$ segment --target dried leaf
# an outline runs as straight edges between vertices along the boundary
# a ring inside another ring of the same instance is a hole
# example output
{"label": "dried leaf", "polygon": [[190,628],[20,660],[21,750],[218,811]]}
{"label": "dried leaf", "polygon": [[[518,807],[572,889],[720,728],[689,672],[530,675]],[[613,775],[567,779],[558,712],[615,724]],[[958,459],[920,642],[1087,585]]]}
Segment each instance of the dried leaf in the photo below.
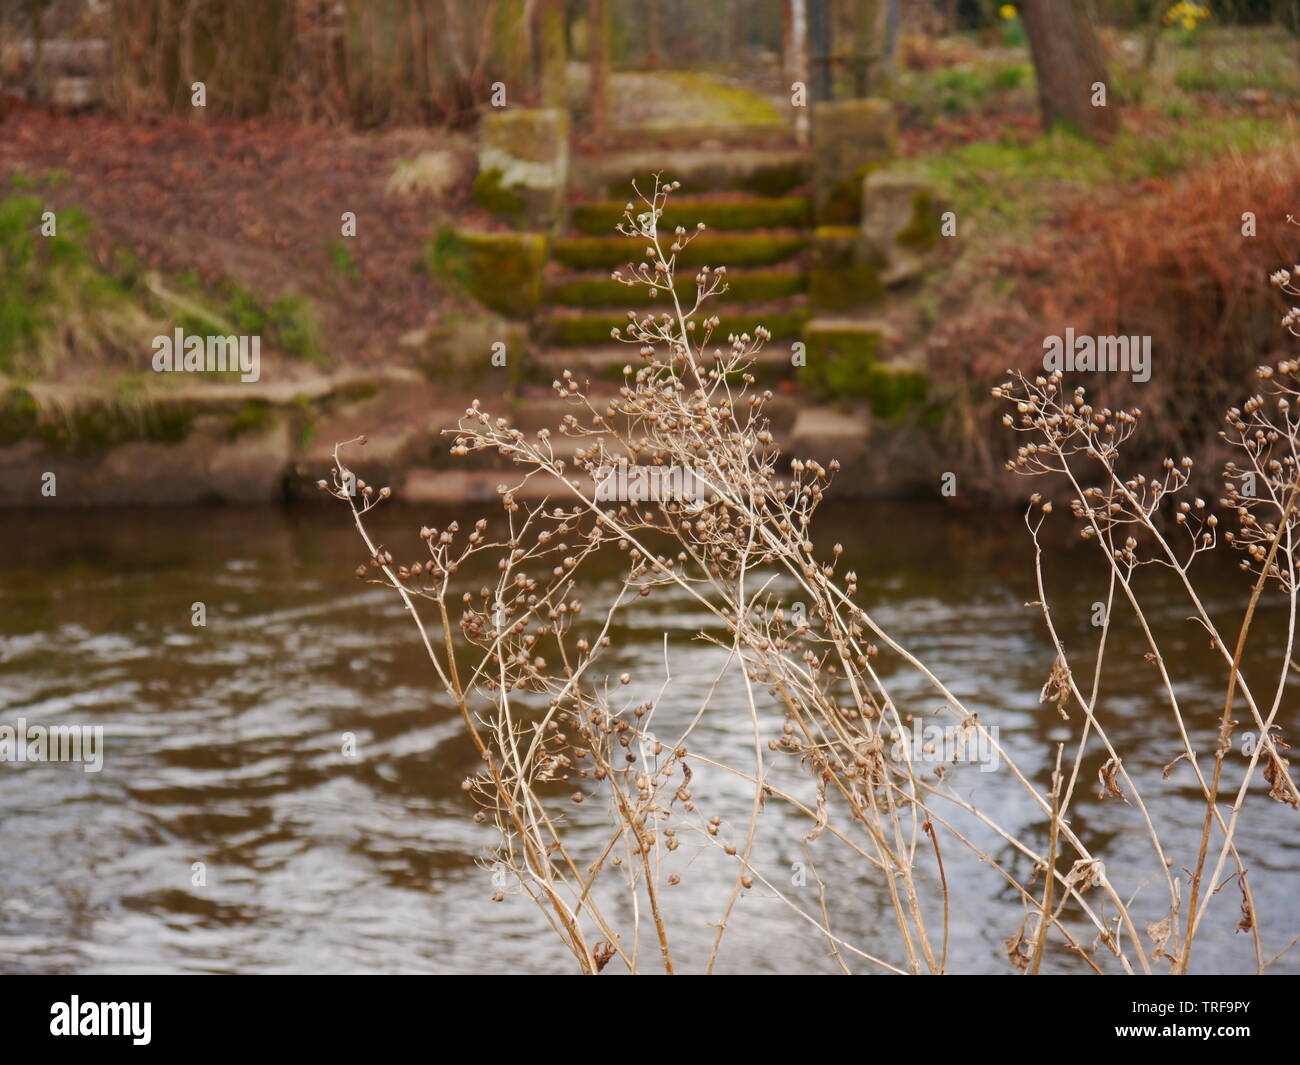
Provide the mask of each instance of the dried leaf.
{"label": "dried leaf", "polygon": [[1105,876],[1103,863],[1097,859],[1081,859],[1076,861],[1065,878],[1066,888],[1075,888],[1078,892],[1083,892],[1094,886],[1103,882]]}
{"label": "dried leaf", "polygon": [[1255,927],[1255,920],[1253,908],[1250,903],[1250,898],[1247,892],[1244,875],[1239,874],[1237,879],[1241,893],[1241,901],[1240,906],[1242,917],[1235,928],[1239,932],[1247,932]]}
{"label": "dried leaf", "polygon": [[1152,958],[1159,959],[1163,957],[1173,958],[1164,949],[1170,937],[1172,930],[1172,912],[1158,922],[1148,924],[1146,930],[1148,935],[1152,940],[1155,946]]}
{"label": "dried leaf", "polygon": [[1295,808],[1300,808],[1300,797],[1286,772],[1290,760],[1283,758],[1270,748],[1268,755],[1268,761],[1264,769],[1264,778],[1270,785],[1269,797],[1275,801],[1289,805]]}
{"label": "dried leaf", "polygon": [[1127,803],[1127,799],[1117,782],[1117,777],[1122,763],[1116,758],[1111,758],[1101,768],[1098,774],[1101,785],[1098,795],[1098,799],[1104,799],[1108,794]]}
{"label": "dried leaf", "polygon": [[616,953],[614,947],[605,940],[601,940],[595,946],[592,953],[596,966],[597,973],[601,972]]}
{"label": "dried leaf", "polygon": [[1067,664],[1059,654],[1052,667],[1049,677],[1040,692],[1040,703],[1054,702],[1057,710],[1063,719],[1069,719],[1064,706],[1070,695],[1070,684],[1071,674]]}
{"label": "dried leaf", "polygon": [[1016,968],[1023,974],[1028,970],[1032,960],[1029,944],[1025,940],[1025,929],[1023,921],[1021,927],[1010,937],[1003,941],[1009,959]]}

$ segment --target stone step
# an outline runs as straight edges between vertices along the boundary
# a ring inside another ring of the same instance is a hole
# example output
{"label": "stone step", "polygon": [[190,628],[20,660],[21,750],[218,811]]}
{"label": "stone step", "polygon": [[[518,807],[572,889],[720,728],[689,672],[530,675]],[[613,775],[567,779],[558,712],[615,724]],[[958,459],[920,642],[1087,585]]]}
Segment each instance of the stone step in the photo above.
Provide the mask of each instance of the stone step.
{"label": "stone step", "polygon": [[[612,280],[608,272],[567,272],[552,270],[545,283],[545,302],[559,307],[588,308],[607,307],[654,311],[671,308],[671,303],[662,293],[652,301],[645,286],[633,286]],[[710,305],[721,303],[750,303],[783,299],[804,293],[808,286],[808,277],[794,262],[778,269],[727,270],[726,289],[711,298]],[[693,272],[687,271],[677,278],[675,286],[679,299],[693,304],[697,294],[697,283]]]}
{"label": "stone step", "polygon": [[671,151],[666,160],[663,149],[645,149],[577,156],[573,161],[570,173],[570,189],[587,195],[612,197],[624,203],[633,196],[632,182],[648,194],[653,187],[654,175],[658,173],[663,181],[678,181],[688,195],[724,190],[732,190],[773,197],[788,195],[808,182],[811,174],[810,153],[798,149],[734,148],[719,147]]}
{"label": "stone step", "polygon": [[[721,322],[713,334],[715,344],[724,344],[729,333],[752,333],[760,325],[768,329],[774,341],[798,338],[809,315],[805,302],[797,297],[775,304],[721,306],[716,313]],[[595,312],[551,311],[543,314],[534,325],[533,338],[537,344],[554,347],[582,347],[602,344],[613,339],[611,333],[613,329],[626,330],[628,316],[626,312]],[[656,308],[637,313],[658,315],[666,312]]]}
{"label": "stone step", "polygon": [[[659,232],[670,233],[679,225],[691,232],[701,221],[708,229],[728,231],[780,229],[805,227],[812,224],[812,202],[806,197],[729,197],[723,198],[672,198],[666,211],[659,221]],[[572,228],[581,234],[601,236],[610,234],[623,219],[628,199],[620,200],[601,200],[573,205],[570,210]]]}
{"label": "stone step", "polygon": [[[543,427],[556,432],[565,414],[572,414],[583,419],[585,408],[580,403],[558,396],[553,389],[538,388],[508,403],[503,401],[496,405],[484,401],[483,408],[494,417],[506,417],[510,424],[530,433]],[[793,425],[799,409],[807,404],[807,399],[785,391],[775,393],[768,401],[765,410],[775,432],[787,430]],[[618,385],[611,381],[593,379],[585,390],[593,408],[602,412],[606,404],[618,395]]]}
{"label": "stone step", "polygon": [[[773,265],[799,259],[810,240],[805,232],[784,230],[758,234],[701,235],[690,242],[678,255],[678,266],[692,269],[704,265],[732,268]],[[603,268],[612,270],[642,260],[645,251],[643,242],[617,235],[610,237],[564,237],[551,242],[550,253],[552,261],[576,270]]]}
{"label": "stone step", "polygon": [[[645,364],[635,344],[609,344],[542,349],[531,354],[530,362],[538,370],[537,379],[559,378],[565,370],[571,371],[580,382],[620,384],[624,381],[624,368],[631,367],[633,372]],[[790,346],[778,341],[760,351],[754,358],[755,374],[760,383],[791,378],[795,373]],[[725,344],[709,345],[712,352]]]}
{"label": "stone step", "polygon": [[652,147],[667,150],[679,150],[682,144],[690,144],[701,148],[736,147],[798,150],[794,132],[789,122],[694,125],[649,122],[644,124],[616,126],[604,133],[598,146],[606,149],[641,150]]}
{"label": "stone step", "polygon": [[906,353],[899,350],[901,339],[890,322],[876,319],[818,316],[808,322],[803,333],[806,363],[799,376],[811,396],[831,396],[867,402],[875,416],[886,421],[923,410],[926,406],[929,389],[927,369],[918,352]]}

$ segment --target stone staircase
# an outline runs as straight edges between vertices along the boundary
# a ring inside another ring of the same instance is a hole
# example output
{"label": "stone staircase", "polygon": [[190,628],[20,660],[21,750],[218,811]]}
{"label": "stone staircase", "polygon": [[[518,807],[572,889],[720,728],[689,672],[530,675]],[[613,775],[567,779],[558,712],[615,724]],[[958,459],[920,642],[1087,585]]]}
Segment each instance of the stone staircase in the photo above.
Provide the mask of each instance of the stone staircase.
{"label": "stone staircase", "polygon": [[[723,348],[728,334],[766,327],[772,335],[755,368],[759,386],[775,393],[767,411],[782,450],[822,461],[839,458],[847,493],[869,496],[932,489],[936,462],[917,427],[927,421],[927,371],[915,352],[904,351],[890,312],[897,288],[913,279],[923,259],[913,248],[939,229],[938,207],[906,179],[896,180],[878,160],[892,145],[892,115],[877,101],[852,101],[843,118],[825,115],[811,146],[795,145],[788,125],[703,128],[672,126],[615,129],[596,147],[571,137],[555,112],[538,112],[537,127],[565,133],[550,138],[551,154],[537,153],[526,114],[503,115],[485,127],[487,140],[498,139],[484,159],[504,168],[488,174],[493,191],[508,187],[514,170],[524,182],[541,173],[565,175],[550,191],[527,188],[516,236],[482,237],[499,264],[512,260],[511,239],[531,257],[538,277],[532,288],[505,293],[505,272],[489,265],[480,270],[482,299],[526,328],[525,353],[505,415],[523,431],[554,427],[567,409],[549,383],[570,370],[594,399],[616,394],[626,366],[640,366],[639,346],[614,340],[610,331],[626,326],[628,312],[661,313],[670,306],[611,278],[611,272],[645,258],[640,244],[615,232],[636,185],[646,190],[656,176],[681,185],[660,224],[663,229],[707,227],[679,256],[678,292],[693,301],[697,266],[726,267],[728,288],[706,307],[721,319],[715,342]],[[852,145],[876,136],[877,157],[864,166]],[[481,457],[467,475],[487,480],[502,472]],[[417,496],[445,497],[431,474]]]}

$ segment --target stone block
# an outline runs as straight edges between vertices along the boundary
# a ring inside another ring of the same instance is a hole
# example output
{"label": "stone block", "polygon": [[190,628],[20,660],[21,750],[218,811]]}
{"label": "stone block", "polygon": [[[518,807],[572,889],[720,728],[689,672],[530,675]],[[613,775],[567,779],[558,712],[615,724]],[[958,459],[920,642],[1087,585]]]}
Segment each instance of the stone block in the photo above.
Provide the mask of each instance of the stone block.
{"label": "stone block", "polygon": [[560,219],[568,179],[569,159],[569,129],[567,112],[557,108],[507,109],[484,115],[480,129],[479,173],[474,182],[474,198],[482,206],[522,227],[549,228]]}
{"label": "stone block", "polygon": [[869,305],[881,299],[886,294],[881,272],[885,264],[883,256],[866,243],[858,228],[850,226],[821,226],[814,232],[808,278],[808,288],[811,305],[818,310],[842,311]]}
{"label": "stone block", "polygon": [[887,286],[918,278],[934,257],[933,253],[942,237],[941,233],[943,208],[932,186],[921,177],[885,171],[870,173],[863,182],[861,233],[865,244],[883,264],[881,279]]}
{"label": "stone block", "polygon": [[813,171],[815,203],[818,220],[825,223],[854,223],[860,214],[862,181],[869,173],[885,164],[897,154],[897,121],[892,105],[883,99],[857,99],[820,102],[812,108]]}

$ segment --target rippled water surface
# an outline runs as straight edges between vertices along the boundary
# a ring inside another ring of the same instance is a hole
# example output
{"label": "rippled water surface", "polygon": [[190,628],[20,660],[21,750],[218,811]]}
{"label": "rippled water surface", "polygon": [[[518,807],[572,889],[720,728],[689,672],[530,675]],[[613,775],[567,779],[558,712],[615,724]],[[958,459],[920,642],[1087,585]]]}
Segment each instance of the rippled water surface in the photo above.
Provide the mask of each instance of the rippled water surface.
{"label": "rippled water surface", "polygon": [[[519,894],[494,904],[491,872],[479,865],[490,839],[459,787],[476,762],[454,714],[436,687],[399,601],[351,575],[363,553],[341,512],[312,510],[43,512],[0,515],[0,705],[4,722],[103,725],[106,763],[97,775],[70,764],[0,764],[0,970],[12,972],[306,972],[563,971],[572,967],[540,914]],[[1053,657],[1035,609],[1030,549],[1019,517],[914,505],[858,505],[827,511],[818,532],[821,542],[842,541],[875,616],[949,683],[1041,784],[1055,743],[1077,729],[1037,701]],[[1185,773],[1159,774],[1178,750],[1135,626],[1118,622],[1100,713],[1168,828],[1175,867],[1193,865],[1203,811]],[[683,727],[714,679],[718,655],[691,636],[703,621],[689,603],[664,592],[639,606],[616,632],[610,671],[629,671],[647,698],[663,683],[666,632],[672,682],[657,712],[657,735]],[[1240,841],[1269,945],[1279,951],[1300,929],[1300,855],[1294,811],[1266,801],[1257,784],[1241,822]],[[1003,943],[1019,923],[1019,905],[995,874],[950,844],[944,861],[955,892],[949,956],[952,971],[1010,972]],[[836,964],[795,914],[761,887],[743,897],[730,923],[718,967],[728,971],[832,971]],[[1105,857],[1113,881],[1159,919],[1162,890],[1136,813],[1116,800],[1098,801],[1096,751],[1084,764],[1072,826]],[[1198,742],[1211,748],[1223,674],[1173,586],[1154,575],[1141,577]],[[818,840],[816,853],[838,933],[896,960],[898,931],[878,878]],[[683,882],[667,902],[682,968],[703,966],[733,873],[715,850],[681,848]],[[1086,547],[1052,549],[1051,582],[1062,636],[1083,654],[1096,638],[1089,618],[1105,589]],[[754,739],[734,673],[692,738],[692,749],[745,765]],[[1252,937],[1233,933],[1239,894],[1231,883],[1217,897],[1195,959],[1204,971],[1248,971],[1253,959]],[[963,768],[959,786],[1007,823],[1041,840],[1042,818],[1005,771],[983,774]],[[772,804],[754,852],[775,886],[789,887],[809,825]],[[752,798],[743,780],[704,772],[693,789],[708,809],[739,825]],[[381,539],[401,558],[414,558],[419,524],[444,525],[446,514],[395,507],[380,520]],[[1205,575],[1210,610],[1230,620],[1245,602],[1247,585],[1226,562]],[[1266,601],[1249,675],[1270,676],[1281,607]],[[899,673],[895,698],[919,715],[938,709],[932,693]],[[574,808],[575,829],[593,840],[604,820],[597,803]],[[1294,691],[1287,691],[1281,716],[1286,737],[1299,732]],[[613,589],[611,572],[587,596],[592,608]],[[811,798],[807,782],[785,761],[790,787]],[[780,713],[763,708],[765,735],[779,733]],[[1070,971],[1081,963],[1057,950],[1050,966]],[[193,603],[206,604],[207,627],[191,625]],[[342,755],[343,734],[356,736],[358,758]],[[205,864],[207,886],[192,885],[193,863]],[[1300,971],[1300,959],[1288,954],[1274,971]],[[1229,762],[1228,784],[1239,780],[1240,758]],[[1007,851],[997,858],[1027,873]]]}

